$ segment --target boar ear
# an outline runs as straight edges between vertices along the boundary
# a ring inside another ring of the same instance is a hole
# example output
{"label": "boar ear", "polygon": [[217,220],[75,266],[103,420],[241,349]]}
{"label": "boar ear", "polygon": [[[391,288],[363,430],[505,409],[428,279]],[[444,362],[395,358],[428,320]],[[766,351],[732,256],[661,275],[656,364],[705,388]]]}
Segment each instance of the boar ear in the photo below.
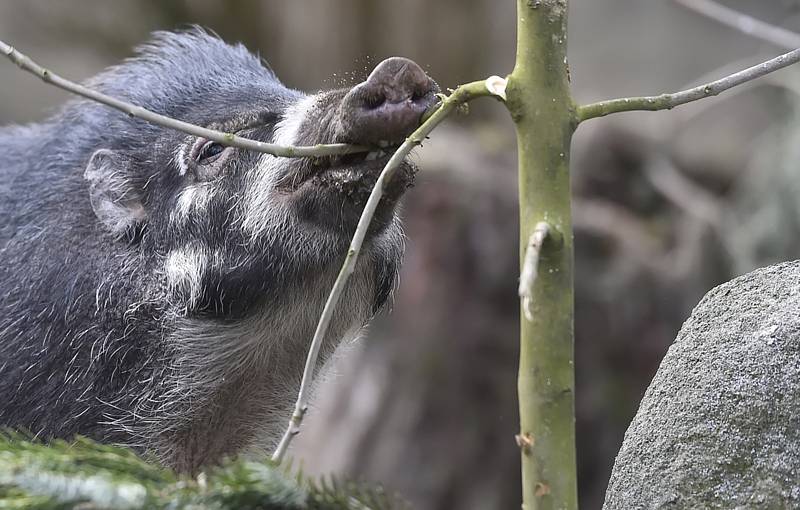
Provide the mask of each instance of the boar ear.
{"label": "boar ear", "polygon": [[127,156],[111,150],[102,149],[95,152],[91,157],[85,169],[84,178],[89,182],[89,196],[91,205],[95,214],[108,230],[117,235],[121,236],[144,221],[147,216],[141,200],[141,195],[129,177],[130,160]]}

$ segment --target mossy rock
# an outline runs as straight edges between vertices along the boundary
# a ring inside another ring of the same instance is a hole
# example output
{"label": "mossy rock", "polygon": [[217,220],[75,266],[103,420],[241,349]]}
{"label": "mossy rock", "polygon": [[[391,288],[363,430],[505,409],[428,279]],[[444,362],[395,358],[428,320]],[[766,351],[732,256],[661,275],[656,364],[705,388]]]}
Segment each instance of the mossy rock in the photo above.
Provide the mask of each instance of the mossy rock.
{"label": "mossy rock", "polygon": [[709,292],[695,309],[666,355],[627,432],[613,469],[603,508],[607,510],[716,508],[733,509],[764,508],[800,508],[800,262],[791,262],[760,269],[722,285]]}

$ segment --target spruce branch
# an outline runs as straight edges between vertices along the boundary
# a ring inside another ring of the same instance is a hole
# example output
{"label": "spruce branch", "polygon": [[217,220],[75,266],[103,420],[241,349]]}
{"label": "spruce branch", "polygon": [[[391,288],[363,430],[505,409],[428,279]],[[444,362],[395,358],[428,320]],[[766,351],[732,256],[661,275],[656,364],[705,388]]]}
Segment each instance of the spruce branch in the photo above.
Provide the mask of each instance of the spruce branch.
{"label": "spruce branch", "polygon": [[387,510],[408,508],[401,499],[381,488],[331,477],[312,479],[301,472],[277,466],[266,458],[263,463],[241,459],[225,461],[222,465],[209,469],[195,479],[179,476],[170,470],[144,461],[127,449],[99,444],[86,439],[79,439],[73,443],[59,440],[46,444],[15,433],[0,432],[0,507],[22,510],[256,510],[351,510],[356,509]]}
{"label": "spruce branch", "polygon": [[398,148],[387,163],[378,178],[371,192],[360,218],[343,263],[325,304],[310,345],[299,392],[292,416],[279,444],[272,456],[272,460],[278,462],[282,460],[292,440],[300,431],[300,427],[308,407],[308,395],[317,363],[319,351],[336,307],[353,272],[371,221],[386,188],[402,162],[414,148],[422,144],[431,131],[455,109],[473,99],[485,96],[493,96],[503,100],[505,91],[505,80],[494,76],[485,80],[468,83],[458,87],[448,96],[444,98],[439,106]]}
{"label": "spruce branch", "polygon": [[711,0],[672,0],[677,4],[719,23],[739,31],[745,34],[785,49],[791,49],[800,48],[800,34],[779,26],[774,25],[730,8]]}
{"label": "spruce branch", "polygon": [[653,96],[622,98],[603,101],[578,107],[578,121],[581,122],[615,113],[631,111],[651,111],[668,110],[684,104],[717,95],[732,88],[756,79],[794,64],[800,61],[800,49],[796,49],[757,65],[748,68],[715,81],[675,93],[670,93]]}
{"label": "spruce branch", "polygon": [[210,129],[165,116],[107,95],[71,81],[60,76],[43,67],[11,46],[0,40],[0,52],[22,69],[39,77],[45,82],[72,93],[116,109],[130,116],[164,127],[207,139],[224,145],[284,157],[315,157],[364,152],[369,149],[361,146],[345,144],[320,144],[312,146],[287,146],[254,140],[238,136],[234,134]]}

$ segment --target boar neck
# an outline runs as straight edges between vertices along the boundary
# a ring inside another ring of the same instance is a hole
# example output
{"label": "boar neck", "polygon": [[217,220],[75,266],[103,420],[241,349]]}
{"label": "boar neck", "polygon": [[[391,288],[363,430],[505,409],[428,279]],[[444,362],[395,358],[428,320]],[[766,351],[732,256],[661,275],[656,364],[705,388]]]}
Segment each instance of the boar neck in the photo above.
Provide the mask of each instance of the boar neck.
{"label": "boar neck", "polygon": [[[326,298],[328,285],[322,285],[320,280],[332,283],[335,273],[330,272],[316,281],[309,281],[279,297],[260,304],[256,312],[243,320],[229,323],[207,319],[177,318],[172,340],[176,346],[174,379],[178,413],[175,422],[167,425],[168,431],[158,434],[156,451],[163,452],[161,461],[181,472],[195,473],[200,467],[218,462],[222,458],[239,452],[266,453],[276,444],[291,414],[305,363],[305,356]],[[372,293],[373,280],[363,263],[357,270],[333,319],[321,351],[321,359],[328,359],[339,343],[356,337],[370,313],[362,296]]]}

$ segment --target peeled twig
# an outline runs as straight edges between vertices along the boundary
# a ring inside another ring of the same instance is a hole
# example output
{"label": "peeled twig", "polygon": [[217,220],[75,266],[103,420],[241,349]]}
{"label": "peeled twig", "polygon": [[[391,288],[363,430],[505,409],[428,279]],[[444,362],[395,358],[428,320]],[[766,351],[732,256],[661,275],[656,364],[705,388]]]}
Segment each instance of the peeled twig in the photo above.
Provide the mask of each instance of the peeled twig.
{"label": "peeled twig", "polygon": [[296,404],[288,426],[278,446],[272,456],[272,460],[281,461],[285,454],[293,437],[299,433],[301,424],[307,409],[308,395],[322,342],[326,334],[335,309],[353,272],[370,223],[382,197],[385,189],[402,162],[415,147],[421,144],[432,130],[448,115],[459,106],[477,97],[492,96],[504,99],[505,91],[505,80],[497,77],[491,77],[486,80],[464,84],[455,89],[450,96],[444,98],[440,106],[409,136],[388,161],[378,178],[374,186],[361,215],[344,261],[326,302],[311,343]]}
{"label": "peeled twig", "polygon": [[649,111],[668,110],[681,105],[708,97],[715,96],[729,89],[789,66],[800,61],[800,48],[792,51],[710,83],[674,93],[652,96],[612,99],[578,107],[578,118],[579,122],[616,113],[630,111]]}
{"label": "peeled twig", "polygon": [[22,69],[39,77],[44,81],[67,91],[122,111],[128,115],[166,128],[173,129],[204,138],[225,145],[285,157],[293,157],[326,156],[362,152],[369,150],[364,147],[346,144],[320,144],[312,146],[287,146],[263,142],[241,137],[234,134],[213,130],[165,116],[115,98],[68,80],[46,69],[4,42],[0,40],[0,52]]}
{"label": "peeled twig", "polygon": [[538,222],[535,227],[529,238],[519,282],[518,293],[522,301],[522,307],[524,315],[528,321],[533,321],[533,294],[535,281],[538,275],[538,263],[543,244],[550,232],[550,225],[545,222]]}
{"label": "peeled twig", "polygon": [[711,0],[673,0],[675,3],[726,26],[733,28],[745,34],[786,49],[800,48],[800,34],[779,26],[776,26],[730,8]]}

